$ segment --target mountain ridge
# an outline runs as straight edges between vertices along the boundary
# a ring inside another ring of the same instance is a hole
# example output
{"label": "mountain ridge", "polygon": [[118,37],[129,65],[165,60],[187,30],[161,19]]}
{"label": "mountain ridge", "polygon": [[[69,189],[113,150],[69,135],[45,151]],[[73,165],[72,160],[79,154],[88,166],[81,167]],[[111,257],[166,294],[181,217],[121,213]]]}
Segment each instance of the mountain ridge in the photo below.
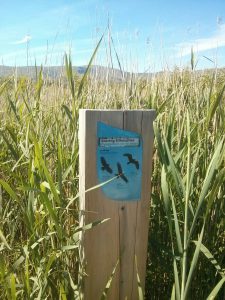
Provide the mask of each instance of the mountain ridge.
{"label": "mountain ridge", "polygon": [[[44,79],[56,79],[62,77],[62,78],[66,77],[65,66],[24,66],[14,67],[10,66],[0,65],[0,78],[8,77],[13,75],[29,77],[35,79],[42,67],[42,71]],[[90,71],[91,75],[100,79],[105,79],[107,78],[120,81],[124,79],[128,79],[134,76],[145,78],[150,77],[164,73],[164,71],[154,72],[136,73],[132,72],[122,71],[119,69],[101,66],[99,65],[92,65]],[[82,66],[74,66],[72,67],[74,74],[76,74],[81,77],[85,72],[87,68],[87,64]],[[202,70],[196,70],[196,72],[200,74],[213,71],[215,69],[206,69]],[[225,68],[218,68],[219,71],[225,72]],[[170,73],[171,71],[167,71]]]}
{"label": "mountain ridge", "polygon": [[[17,75],[18,77],[22,76],[26,76],[31,78],[35,78],[42,68],[43,77],[46,78],[52,79],[56,79],[61,77],[65,77],[66,75],[65,67],[63,66],[43,66],[45,67],[37,66],[22,66],[16,67],[0,65],[0,77],[6,77],[14,75]],[[114,77],[118,79],[121,79],[130,75],[131,73],[127,72],[123,72],[123,73],[118,69],[113,69],[98,65],[93,65],[90,70],[91,74],[96,75],[101,78],[105,78],[107,75],[107,73],[110,77]],[[85,65],[83,66],[73,66],[72,68],[74,73],[78,75],[83,75],[88,67]]]}

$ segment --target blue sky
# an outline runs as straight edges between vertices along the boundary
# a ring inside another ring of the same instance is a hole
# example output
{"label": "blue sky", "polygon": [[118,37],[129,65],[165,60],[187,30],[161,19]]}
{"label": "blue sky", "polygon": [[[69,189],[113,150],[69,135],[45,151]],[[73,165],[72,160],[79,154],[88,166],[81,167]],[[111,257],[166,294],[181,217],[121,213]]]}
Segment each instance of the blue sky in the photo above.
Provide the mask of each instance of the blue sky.
{"label": "blue sky", "polygon": [[[96,63],[106,65],[112,62],[114,66],[118,67],[115,51],[117,52],[122,68],[132,71],[158,71],[164,69],[172,69],[176,66],[180,67],[187,66],[190,62],[190,53],[193,46],[198,68],[210,68],[216,65],[220,67],[225,66],[225,0],[196,0],[182,1],[172,0],[168,1],[157,0],[153,1],[141,0],[58,0],[35,0],[31,1],[19,0],[2,1],[0,8],[1,15],[0,22],[0,64],[15,66],[26,65],[34,65],[35,61],[39,65],[62,65],[64,52],[71,53],[73,65],[83,65],[87,64],[100,37],[104,32],[104,39],[99,49]],[[111,53],[109,49],[109,35],[106,29],[109,23],[110,34],[113,39],[115,48],[111,47]]]}

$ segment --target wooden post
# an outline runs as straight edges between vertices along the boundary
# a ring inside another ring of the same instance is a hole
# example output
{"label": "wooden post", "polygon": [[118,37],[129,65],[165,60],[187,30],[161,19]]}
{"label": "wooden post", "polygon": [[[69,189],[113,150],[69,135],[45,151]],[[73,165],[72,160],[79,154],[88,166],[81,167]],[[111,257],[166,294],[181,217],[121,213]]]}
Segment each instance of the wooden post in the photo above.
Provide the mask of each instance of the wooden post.
{"label": "wooden post", "polygon": [[[143,291],[145,286],[145,282],[148,236],[150,199],[151,187],[152,160],[153,144],[153,121],[155,118],[155,110],[80,110],[79,121],[79,140],[80,146],[79,150],[80,168],[80,203],[81,215],[80,222],[81,226],[91,223],[95,221],[110,218],[110,220],[89,230],[82,233],[82,241],[81,256],[86,274],[84,278],[84,300],[96,300],[100,299],[106,285],[116,264],[118,263],[107,298],[111,300],[133,300],[138,299],[137,278],[137,269],[139,274]],[[102,122],[111,126],[125,130],[135,132],[141,135],[143,143],[142,170],[141,197],[139,201],[120,201],[110,199],[103,193],[101,187],[85,193],[85,191],[99,184],[97,173],[97,148],[98,144],[97,131],[97,122]],[[137,267],[135,261],[135,255],[137,259]]]}

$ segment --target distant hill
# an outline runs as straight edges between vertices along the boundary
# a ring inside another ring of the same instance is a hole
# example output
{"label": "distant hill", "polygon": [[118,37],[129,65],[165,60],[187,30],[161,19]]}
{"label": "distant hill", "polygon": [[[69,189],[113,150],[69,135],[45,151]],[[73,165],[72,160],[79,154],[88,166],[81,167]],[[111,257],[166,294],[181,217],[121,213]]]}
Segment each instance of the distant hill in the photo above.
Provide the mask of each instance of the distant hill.
{"label": "distant hill", "polygon": [[[27,66],[29,67],[24,66],[16,67],[6,66],[0,65],[0,77],[6,77],[17,74],[18,78],[20,76],[26,76],[32,78],[36,78],[36,73],[40,72],[41,68],[40,66],[34,67],[36,66]],[[107,76],[116,80],[120,80],[125,77],[129,77],[131,75],[127,72],[121,73],[121,71],[117,69],[113,69],[101,66],[92,66],[91,69],[91,74],[94,75],[99,78],[103,79],[107,78]],[[62,77],[65,77],[65,67],[63,66],[51,66],[49,67],[43,67],[42,72],[43,70],[43,77],[45,78],[54,79]],[[82,75],[86,72],[87,66],[74,66],[72,71],[78,75]]]}
{"label": "distant hill", "polygon": [[[35,67],[35,66],[28,66],[13,67],[0,65],[0,77],[6,77],[17,74],[17,76],[25,76],[29,77],[34,78],[36,77],[36,73],[40,73],[41,67],[39,66]],[[44,67],[42,68],[43,72],[43,75],[46,79],[47,77],[52,78],[57,78],[65,75],[65,70],[63,66],[53,66],[49,67]],[[83,74],[85,72],[86,68],[87,67],[78,67],[73,69],[79,74]]]}
{"label": "distant hill", "polygon": [[[165,72],[162,71],[154,73],[136,73],[122,72],[118,69],[108,68],[103,66],[93,65],[90,72],[96,78],[104,80],[108,78],[109,79],[115,81],[120,81],[124,79],[128,79],[132,77],[139,78],[144,78],[151,77],[154,75],[159,76]],[[36,72],[39,73],[41,69],[40,65],[36,67],[34,66],[27,66],[29,67],[24,66],[16,67],[6,66],[0,65],[0,77],[6,77],[17,74],[17,76],[25,76],[34,79],[36,78]],[[43,73],[43,77],[46,79],[56,79],[62,77],[63,79],[66,75],[64,66],[50,66],[48,67],[42,67]],[[78,75],[82,76],[85,72],[88,66],[73,66],[73,72]],[[197,70],[196,72],[200,75],[213,72],[214,69],[207,69],[203,70]],[[220,68],[217,70],[221,73],[225,74],[225,68]]]}

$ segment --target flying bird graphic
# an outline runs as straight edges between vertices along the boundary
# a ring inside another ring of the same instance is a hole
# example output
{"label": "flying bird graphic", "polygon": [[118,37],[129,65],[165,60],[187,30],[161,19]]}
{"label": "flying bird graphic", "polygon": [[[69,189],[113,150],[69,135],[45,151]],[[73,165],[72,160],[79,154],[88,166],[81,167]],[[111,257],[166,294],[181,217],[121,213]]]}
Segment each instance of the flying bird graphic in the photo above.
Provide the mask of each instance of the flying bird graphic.
{"label": "flying bird graphic", "polygon": [[133,158],[131,154],[127,153],[126,153],[122,155],[128,158],[128,160],[127,164],[134,164],[137,170],[138,168],[139,170],[139,162]]}
{"label": "flying bird graphic", "polygon": [[119,177],[117,178],[121,178],[123,180],[127,183],[128,181],[127,177],[123,174],[122,168],[120,163],[117,163],[118,172],[119,173],[114,175]]}
{"label": "flying bird graphic", "polygon": [[104,171],[106,171],[111,174],[112,174],[112,170],[110,166],[106,161],[104,157],[101,157],[101,161],[102,165],[101,169]]}

